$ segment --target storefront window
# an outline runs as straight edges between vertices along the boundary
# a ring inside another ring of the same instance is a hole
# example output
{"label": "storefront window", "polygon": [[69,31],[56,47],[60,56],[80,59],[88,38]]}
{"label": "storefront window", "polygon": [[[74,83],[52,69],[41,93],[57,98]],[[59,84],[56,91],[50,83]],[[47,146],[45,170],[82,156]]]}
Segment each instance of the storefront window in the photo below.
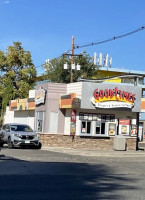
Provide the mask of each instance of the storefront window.
{"label": "storefront window", "polygon": [[105,123],[101,123],[101,135],[105,135]]}
{"label": "storefront window", "polygon": [[96,130],[95,134],[98,135],[105,135],[105,123],[102,123],[98,121],[96,123]]}
{"label": "storefront window", "polygon": [[44,111],[39,111],[38,113],[37,111],[36,117],[37,115],[36,122],[36,131],[39,132],[43,132],[44,120]]}
{"label": "storefront window", "polygon": [[81,133],[82,133],[86,134],[84,133],[89,134],[91,133],[91,122],[86,121],[82,121],[81,128]]}
{"label": "storefront window", "polygon": [[[115,135],[116,129],[115,120],[115,116],[114,114],[110,114],[92,113],[86,113],[80,112],[79,114],[79,118],[81,126],[81,134],[89,135],[94,136],[100,136],[104,137],[110,135]],[[108,125],[109,123],[113,124],[109,131],[107,130],[109,129]]]}
{"label": "storefront window", "polygon": [[100,122],[96,122],[96,134],[100,134],[101,126],[100,127],[101,123]]}

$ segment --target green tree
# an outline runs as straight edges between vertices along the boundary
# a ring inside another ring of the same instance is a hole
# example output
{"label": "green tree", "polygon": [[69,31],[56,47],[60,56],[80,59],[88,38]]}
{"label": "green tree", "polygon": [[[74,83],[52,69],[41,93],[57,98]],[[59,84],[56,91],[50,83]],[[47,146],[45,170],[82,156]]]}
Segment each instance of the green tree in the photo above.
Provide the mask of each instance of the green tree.
{"label": "green tree", "polygon": [[[54,58],[49,62],[51,63],[46,63],[44,67],[45,67],[46,74],[45,72],[45,78],[47,77],[50,81],[54,82],[65,83],[69,83],[70,81],[70,73],[71,59],[66,56],[63,57],[58,58]],[[73,82],[77,82],[80,77],[87,78],[92,78],[97,74],[96,67],[93,63],[93,58],[84,52],[81,56],[78,56],[74,57],[74,63],[77,64],[77,63],[80,64],[81,68],[80,70],[72,70],[73,72]],[[64,69],[64,64],[67,62],[69,69],[65,70]]]}
{"label": "green tree", "polygon": [[28,95],[29,90],[33,88],[34,83],[34,79],[36,76],[36,72],[33,62],[32,64],[31,54],[30,52],[25,50],[22,46],[21,42],[15,42],[14,41],[13,46],[9,46],[6,52],[0,51],[0,69],[1,73],[0,78],[0,96],[2,103],[2,108],[1,108],[4,113],[6,107],[8,104],[10,100],[18,98],[26,98]]}

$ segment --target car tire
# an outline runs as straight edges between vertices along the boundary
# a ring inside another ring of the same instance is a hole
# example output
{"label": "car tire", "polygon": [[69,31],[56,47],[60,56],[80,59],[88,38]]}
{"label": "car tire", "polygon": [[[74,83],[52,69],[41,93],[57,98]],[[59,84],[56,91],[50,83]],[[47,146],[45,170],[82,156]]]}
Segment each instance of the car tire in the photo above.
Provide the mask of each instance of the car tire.
{"label": "car tire", "polygon": [[39,145],[35,148],[37,149],[41,149],[42,145],[39,141]]}
{"label": "car tire", "polygon": [[3,147],[4,144],[2,143],[0,143],[0,147]]}
{"label": "car tire", "polygon": [[8,139],[8,148],[11,149],[13,148],[13,144],[10,137]]}

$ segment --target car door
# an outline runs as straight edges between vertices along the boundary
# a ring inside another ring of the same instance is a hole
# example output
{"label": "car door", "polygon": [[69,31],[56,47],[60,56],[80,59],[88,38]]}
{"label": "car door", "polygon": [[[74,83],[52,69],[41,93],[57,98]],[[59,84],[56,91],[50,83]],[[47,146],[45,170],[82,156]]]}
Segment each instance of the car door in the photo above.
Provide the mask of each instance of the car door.
{"label": "car door", "polygon": [[3,141],[5,136],[5,131],[6,125],[3,125],[1,129],[1,135]]}

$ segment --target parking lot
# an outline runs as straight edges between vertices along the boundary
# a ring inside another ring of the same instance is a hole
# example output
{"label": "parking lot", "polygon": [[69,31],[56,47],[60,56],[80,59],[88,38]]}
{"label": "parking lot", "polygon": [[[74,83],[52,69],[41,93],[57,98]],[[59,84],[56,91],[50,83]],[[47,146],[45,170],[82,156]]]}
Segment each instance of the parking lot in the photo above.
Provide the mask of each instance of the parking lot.
{"label": "parking lot", "polygon": [[0,178],[1,182],[0,191],[1,199],[21,199],[32,199],[81,199],[85,200],[87,199],[91,200],[98,199],[144,199],[145,193],[145,152],[138,153],[138,156],[111,156],[111,154],[107,156],[98,156],[90,155],[86,156],[78,155],[75,153],[65,151],[59,152],[52,149],[48,150],[42,148],[41,150],[31,149],[9,149],[5,147],[1,149],[0,159]]}

